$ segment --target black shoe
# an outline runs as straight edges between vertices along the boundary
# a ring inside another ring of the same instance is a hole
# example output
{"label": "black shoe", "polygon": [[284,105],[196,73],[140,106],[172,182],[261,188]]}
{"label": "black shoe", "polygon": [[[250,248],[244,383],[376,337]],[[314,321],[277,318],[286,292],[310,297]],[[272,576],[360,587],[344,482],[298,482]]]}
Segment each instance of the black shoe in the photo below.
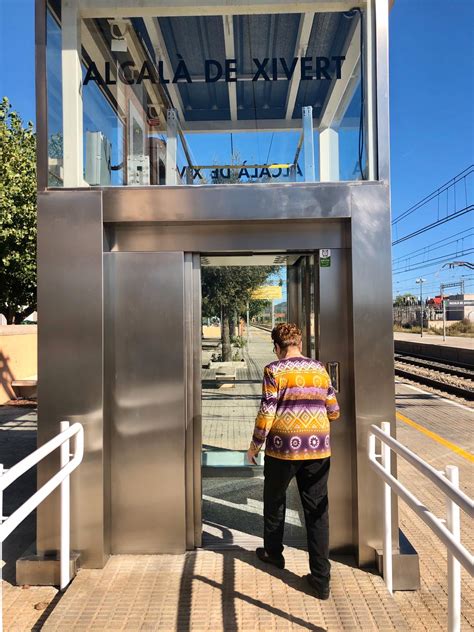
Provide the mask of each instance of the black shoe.
{"label": "black shoe", "polygon": [[259,559],[264,562],[276,566],[277,568],[284,569],[285,565],[285,560],[283,556],[284,555],[274,556],[268,554],[263,547],[256,548],[256,554]]}
{"label": "black shoe", "polygon": [[322,582],[315,577],[311,574],[307,574],[305,578],[307,582],[311,587],[314,595],[321,600],[328,600],[330,595],[329,582],[327,581]]}

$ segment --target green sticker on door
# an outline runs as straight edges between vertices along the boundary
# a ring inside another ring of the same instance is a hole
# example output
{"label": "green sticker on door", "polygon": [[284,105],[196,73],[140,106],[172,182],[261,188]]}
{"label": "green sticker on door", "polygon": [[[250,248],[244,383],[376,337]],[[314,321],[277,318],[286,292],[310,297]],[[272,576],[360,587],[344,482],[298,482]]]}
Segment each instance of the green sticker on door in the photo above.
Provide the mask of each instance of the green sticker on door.
{"label": "green sticker on door", "polygon": [[330,267],[331,263],[331,250],[329,249],[321,249],[320,252],[320,267],[322,268],[326,268]]}

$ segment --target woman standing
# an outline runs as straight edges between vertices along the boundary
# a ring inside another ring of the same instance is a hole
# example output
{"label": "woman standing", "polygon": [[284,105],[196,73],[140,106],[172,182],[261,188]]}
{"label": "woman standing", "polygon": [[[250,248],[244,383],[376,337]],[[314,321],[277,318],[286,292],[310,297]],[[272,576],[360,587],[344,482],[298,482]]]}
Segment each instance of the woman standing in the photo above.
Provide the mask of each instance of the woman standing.
{"label": "woman standing", "polygon": [[295,475],[304,511],[307,534],[310,574],[305,577],[319,599],[329,598],[330,567],[329,556],[329,530],[327,484],[330,465],[330,422],[339,417],[339,408],[329,376],[323,364],[302,355],[302,333],[295,324],[279,324],[272,331],[271,335],[278,360],[266,365],[264,372],[261,404],[256,420],[252,440],[247,454],[250,462],[255,464],[255,458],[265,442],[264,489],[264,547],[256,550],[257,556],[265,562],[284,569],[283,542],[287,487]]}

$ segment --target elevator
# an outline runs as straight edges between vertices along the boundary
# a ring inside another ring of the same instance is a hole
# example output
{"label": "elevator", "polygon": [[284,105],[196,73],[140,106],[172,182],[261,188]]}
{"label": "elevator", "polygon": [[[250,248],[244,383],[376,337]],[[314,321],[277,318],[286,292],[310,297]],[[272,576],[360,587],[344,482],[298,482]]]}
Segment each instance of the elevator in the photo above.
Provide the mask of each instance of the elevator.
{"label": "elevator", "polygon": [[[193,190],[192,199],[185,196],[187,188],[126,190],[60,191],[40,195],[40,303],[43,307],[40,337],[40,442],[55,432],[56,422],[63,418],[83,423],[86,433],[86,456],[72,481],[73,505],[73,542],[85,566],[102,566],[109,555],[120,553],[177,553],[212,544],[206,525],[206,506],[224,504],[209,492],[203,472],[203,406],[201,312],[201,273],[204,262],[230,256],[245,261],[264,256],[286,261],[288,320],[297,322],[304,332],[304,353],[334,367],[342,416],[332,427],[333,460],[330,484],[331,551],[353,554],[361,565],[372,564],[381,538],[378,499],[383,491],[368,467],[364,434],[371,423],[393,418],[393,368],[386,359],[391,356],[390,302],[380,297],[390,293],[390,266],[380,265],[380,244],[389,238],[378,219],[385,191],[382,185],[348,186],[306,185],[289,188],[276,186],[208,186]],[[56,497],[43,504],[38,517],[38,550],[53,550],[57,538]],[[238,545],[242,535],[221,535],[219,546]],[[258,505],[258,488],[234,505]],[[301,544],[302,530],[288,526],[289,543]],[[241,516],[239,507],[229,506],[231,523],[218,525],[222,532],[232,530],[232,515]],[[258,538],[256,511],[251,511],[253,528],[243,534]],[[330,251],[330,265],[321,265],[321,251]],[[233,481],[246,496],[241,474]],[[180,208],[185,209],[186,221],[176,220]],[[39,477],[48,476],[48,463],[39,471]],[[292,506],[294,520],[298,522],[298,506]],[[395,510],[394,539],[398,536]],[[62,382],[59,398],[55,385]]]}

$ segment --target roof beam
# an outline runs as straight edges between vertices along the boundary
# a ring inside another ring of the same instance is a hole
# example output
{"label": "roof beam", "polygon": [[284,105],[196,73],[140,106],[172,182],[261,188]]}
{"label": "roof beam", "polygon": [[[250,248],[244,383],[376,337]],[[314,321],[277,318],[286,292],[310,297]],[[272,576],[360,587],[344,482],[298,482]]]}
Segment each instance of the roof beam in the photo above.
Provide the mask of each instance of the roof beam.
{"label": "roof beam", "polygon": [[329,92],[321,112],[320,131],[332,127],[338,127],[354,93],[359,79],[358,68],[360,61],[360,20],[353,31],[341,70],[341,79],[333,81],[333,89]]}
{"label": "roof beam", "polygon": [[[146,27],[155,52],[156,58],[163,61],[164,73],[168,76],[173,76],[173,71],[171,63],[162,33],[157,18],[147,16],[143,20]],[[184,111],[182,101],[177,84],[167,83],[167,89],[172,101],[172,106],[177,110],[180,122],[184,122]]]}
{"label": "roof beam", "polygon": [[[223,18],[223,25],[225,49],[225,55],[226,59],[235,59],[235,43],[234,39],[233,16],[225,15]],[[237,121],[237,87],[235,82],[227,82],[231,120],[233,121]]]}
{"label": "roof beam", "polygon": [[139,1],[133,0],[80,0],[80,14],[84,17],[139,17],[207,15],[235,15],[279,13],[331,12],[336,11],[348,11],[355,6],[365,7],[365,2],[360,0],[304,0],[290,4],[287,0],[229,0],[225,3],[220,0],[144,0]]}
{"label": "roof beam", "polygon": [[[315,13],[313,11],[301,15],[295,47],[294,57],[302,57],[305,55],[308,45]],[[298,90],[300,82],[296,72],[294,72],[289,84],[286,105],[286,112],[285,116],[286,120],[291,120],[292,118]]]}
{"label": "roof beam", "polygon": [[[243,120],[231,121],[227,120],[211,121],[189,121],[182,125],[184,133],[203,133],[230,132],[234,133],[243,132],[279,131],[296,130],[301,130],[301,119],[288,120],[282,119],[256,120],[252,119],[250,120]],[[313,124],[317,126],[317,119]]]}

